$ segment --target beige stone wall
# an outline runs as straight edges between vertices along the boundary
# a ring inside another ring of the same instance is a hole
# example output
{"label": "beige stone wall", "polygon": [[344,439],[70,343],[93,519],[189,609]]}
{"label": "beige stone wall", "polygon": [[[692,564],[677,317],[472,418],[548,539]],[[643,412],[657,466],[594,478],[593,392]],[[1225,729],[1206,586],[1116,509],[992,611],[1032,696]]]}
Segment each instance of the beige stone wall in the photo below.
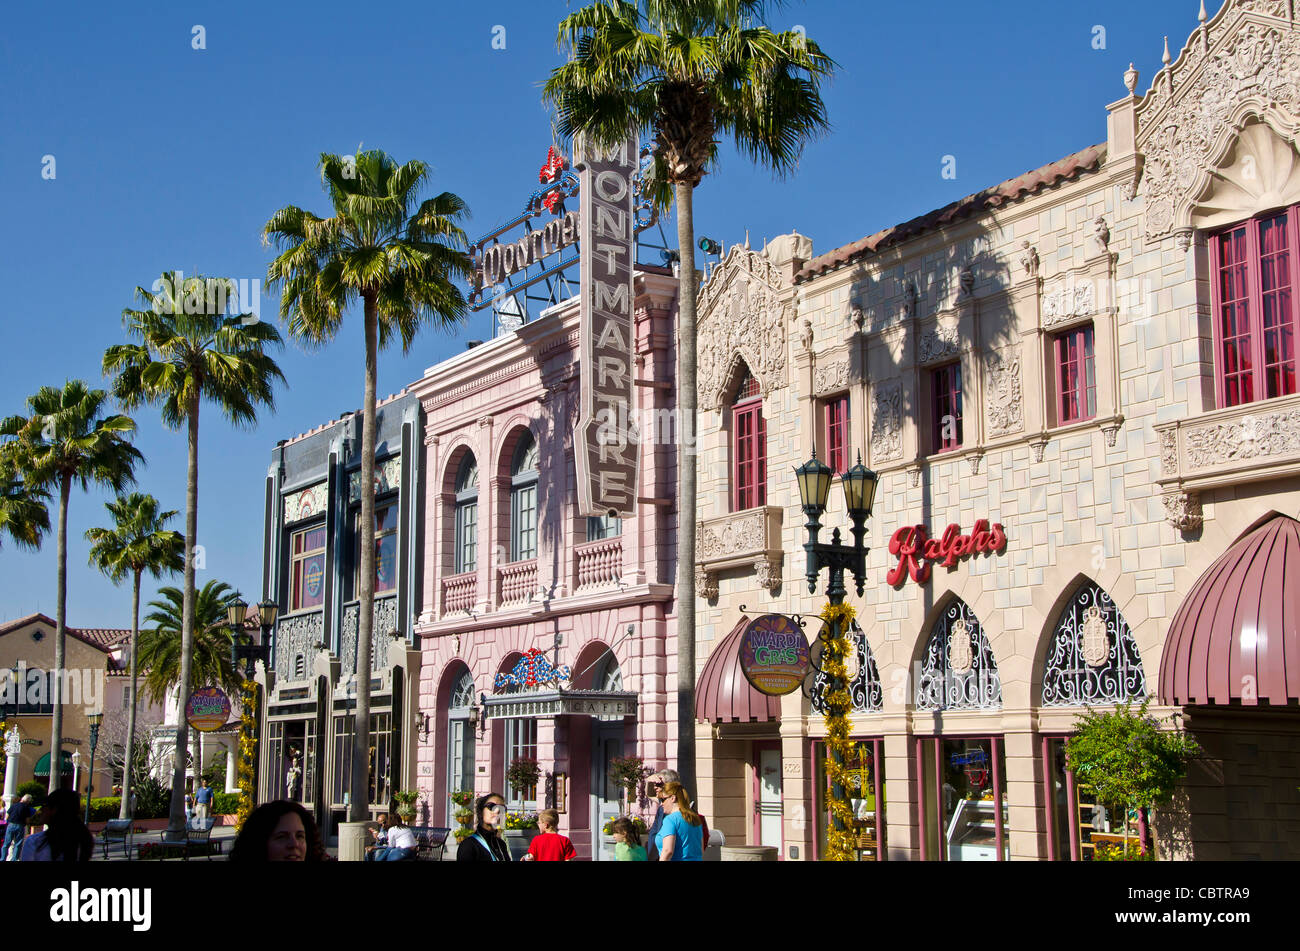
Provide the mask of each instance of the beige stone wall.
{"label": "beige stone wall", "polygon": [[[821,443],[816,398],[840,390],[850,394],[851,451],[880,475],[864,594],[850,593],[884,686],[884,711],[855,717],[855,735],[886,737],[890,856],[914,856],[912,735],[998,734],[1006,744],[1010,854],[1021,859],[1046,856],[1038,735],[1068,731],[1080,709],[1039,709],[1044,654],[1065,602],[1081,581],[1090,578],[1111,596],[1137,641],[1149,694],[1154,696],[1168,623],[1199,575],[1252,524],[1273,511],[1300,516],[1300,480],[1289,470],[1206,479],[1198,492],[1203,524],[1184,531],[1171,522],[1163,496],[1171,490],[1156,426],[1214,410],[1208,248],[1202,232],[1185,249],[1172,235],[1149,236],[1143,194],[1127,197],[1137,163],[1114,125],[1132,121],[1133,102],[1115,105],[1109,154],[1097,169],[794,285],[793,274],[812,254],[807,239],[783,235],[758,256],[734,248],[705,285],[701,315],[701,365],[734,362],[765,324],[746,314],[747,289],[769,287],[788,329],[781,376],[753,367],[762,385],[767,428],[767,503],[782,509],[783,584],[772,591],[745,565],[716,570],[717,598],[698,604],[700,667],[742,612],[815,613],[824,602],[825,572],[814,597],[803,582],[805,533],[792,471]],[[910,668],[921,657],[933,621],[954,594],[971,606],[989,640],[1001,678],[1002,704],[996,711],[925,713],[915,710]],[[1009,539],[1005,553],[965,557],[951,570],[936,566],[928,583],[887,587],[889,536],[902,525],[923,523],[937,536],[951,522],[968,532],[978,517],[1004,524]],[[1098,412],[1088,423],[1059,426],[1052,405],[1052,334],[1089,322],[1094,326]],[[784,699],[780,731],[786,738],[786,844],[810,847],[807,757],[792,737],[822,735],[824,727],[800,693]],[[963,449],[939,456],[926,455],[929,368],[954,359],[961,361],[965,404]],[[730,479],[728,420],[701,386],[701,520],[727,516]],[[720,778],[711,781],[701,769],[704,811],[742,814],[753,805]],[[823,526],[849,528],[837,482]],[[888,425],[891,394],[899,426]]]}

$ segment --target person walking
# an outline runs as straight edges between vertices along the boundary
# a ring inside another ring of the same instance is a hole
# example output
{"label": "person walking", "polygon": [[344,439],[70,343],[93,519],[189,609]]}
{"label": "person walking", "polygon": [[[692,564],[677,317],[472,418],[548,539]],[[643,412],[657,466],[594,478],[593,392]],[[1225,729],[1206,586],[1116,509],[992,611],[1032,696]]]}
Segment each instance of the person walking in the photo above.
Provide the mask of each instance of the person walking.
{"label": "person walking", "polygon": [[683,786],[675,781],[665,785],[659,797],[665,811],[665,817],[656,839],[660,861],[703,861],[703,820],[691,807],[691,801]]}
{"label": "person walking", "polygon": [[612,834],[615,841],[615,860],[620,861],[647,861],[647,850],[641,843],[635,823],[629,817],[621,816],[614,821],[612,827]]}
{"label": "person walking", "polygon": [[479,798],[476,803],[477,826],[474,833],[462,841],[457,851],[456,861],[511,861],[510,851],[503,835],[507,806],[501,794],[491,793]]}
{"label": "person walking", "polygon": [[[665,767],[647,779],[647,793],[657,800],[656,813],[646,835],[645,849],[648,861],[655,861],[659,859],[656,841],[667,813],[664,808],[661,798],[663,788],[669,783],[680,783],[680,776],[677,771]],[[701,815],[702,831],[702,851],[707,849],[710,837],[707,821]]]}
{"label": "person walking", "polygon": [[231,850],[229,861],[252,863],[288,861],[332,861],[321,841],[316,823],[310,812],[297,802],[286,800],[274,800],[258,807],[249,814]]}
{"label": "person walking", "polygon": [[576,856],[576,852],[569,838],[558,833],[558,810],[551,808],[540,810],[538,817],[540,833],[530,841],[527,853],[522,857],[522,861],[572,861]]}
{"label": "person walking", "polygon": [[3,840],[3,848],[0,852],[0,861],[18,861],[28,825],[35,814],[32,796],[29,792],[10,805],[6,818],[8,823]]}
{"label": "person walking", "polygon": [[59,789],[48,794],[46,801],[31,824],[47,826],[44,830],[26,838],[21,846],[20,861],[48,861],[81,862],[89,861],[94,845],[93,837],[82,820],[81,797],[77,790]]}
{"label": "person walking", "polygon": [[199,786],[194,795],[194,818],[205,824],[209,817],[210,810],[214,797],[213,792],[205,780],[201,779]]}

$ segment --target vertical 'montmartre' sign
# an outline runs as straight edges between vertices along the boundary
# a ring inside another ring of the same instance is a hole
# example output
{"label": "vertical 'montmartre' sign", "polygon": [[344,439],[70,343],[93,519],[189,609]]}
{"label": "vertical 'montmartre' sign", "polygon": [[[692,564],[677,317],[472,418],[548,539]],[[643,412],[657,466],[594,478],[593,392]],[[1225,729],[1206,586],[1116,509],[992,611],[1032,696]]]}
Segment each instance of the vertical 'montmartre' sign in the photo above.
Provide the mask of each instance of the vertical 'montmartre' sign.
{"label": "vertical 'montmartre' sign", "polygon": [[639,167],[639,141],[634,133],[619,146],[609,151],[596,149],[580,139],[575,142],[575,164],[580,164],[580,199],[581,330],[579,339],[582,411],[574,436],[580,514],[590,515],[615,513],[624,518],[633,515],[636,497],[638,449],[633,420],[634,397],[633,362],[635,335],[633,315],[634,217],[634,179]]}

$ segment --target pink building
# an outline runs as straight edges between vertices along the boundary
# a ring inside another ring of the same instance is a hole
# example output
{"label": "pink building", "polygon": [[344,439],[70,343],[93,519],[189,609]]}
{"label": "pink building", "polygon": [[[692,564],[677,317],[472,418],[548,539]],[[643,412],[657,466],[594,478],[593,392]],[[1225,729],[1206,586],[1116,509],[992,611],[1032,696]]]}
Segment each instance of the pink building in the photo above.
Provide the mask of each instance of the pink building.
{"label": "pink building", "polygon": [[[607,778],[611,757],[639,754],[649,766],[676,765],[675,598],[676,451],[669,426],[673,415],[675,280],[667,269],[638,268],[634,280],[635,411],[642,430],[635,518],[588,518],[578,511],[573,438],[580,402],[578,297],[551,307],[535,319],[430,369],[411,387],[426,416],[422,609],[416,627],[422,651],[416,746],[417,780],[433,824],[455,825],[449,794],[454,791],[501,792],[514,812],[553,806],[561,811],[560,824],[583,858],[612,857],[612,844],[598,830],[620,810],[619,792]],[[543,775],[535,790],[508,790],[505,775],[511,760],[536,757]],[[541,683],[507,681],[530,652]]]}

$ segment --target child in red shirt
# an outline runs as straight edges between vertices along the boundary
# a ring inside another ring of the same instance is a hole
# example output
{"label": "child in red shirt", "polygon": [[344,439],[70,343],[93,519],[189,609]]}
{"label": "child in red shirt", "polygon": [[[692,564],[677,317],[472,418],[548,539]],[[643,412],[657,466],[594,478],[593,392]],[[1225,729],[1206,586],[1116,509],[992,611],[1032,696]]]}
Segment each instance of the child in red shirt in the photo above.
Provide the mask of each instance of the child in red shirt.
{"label": "child in red shirt", "polygon": [[575,858],[576,852],[569,838],[558,833],[558,812],[554,809],[543,809],[538,816],[540,834],[533,838],[526,853],[523,857],[523,861],[569,861]]}

